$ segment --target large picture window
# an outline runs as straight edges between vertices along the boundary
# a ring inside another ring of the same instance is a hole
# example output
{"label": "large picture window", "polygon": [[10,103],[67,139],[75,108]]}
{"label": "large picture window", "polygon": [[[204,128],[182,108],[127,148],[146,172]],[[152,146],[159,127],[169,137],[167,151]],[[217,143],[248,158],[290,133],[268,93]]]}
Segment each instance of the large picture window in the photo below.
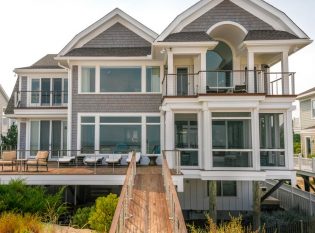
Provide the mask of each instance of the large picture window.
{"label": "large picture window", "polygon": [[103,92],[141,92],[141,69],[140,67],[130,68],[109,68],[101,67],[100,72],[100,91]]}
{"label": "large picture window", "polygon": [[81,120],[81,152],[84,153],[88,153],[92,154],[95,153],[95,117],[82,117]]}
{"label": "large picture window", "polygon": [[213,166],[216,167],[252,167],[252,151],[251,122],[250,113],[233,113],[229,114],[225,113],[213,113],[212,130],[212,138]]}
{"label": "large picture window", "polygon": [[137,151],[137,152],[141,151],[141,117],[100,117],[100,153],[107,153],[112,154],[121,153],[125,154],[131,151]]}
{"label": "large picture window", "polygon": [[160,117],[146,117],[146,134],[147,138],[146,143],[146,153],[149,154],[160,154]]}
{"label": "large picture window", "polygon": [[262,113],[259,115],[260,127],[260,158],[261,166],[274,167],[281,167],[285,166],[285,154],[284,131],[284,115],[279,113]]}

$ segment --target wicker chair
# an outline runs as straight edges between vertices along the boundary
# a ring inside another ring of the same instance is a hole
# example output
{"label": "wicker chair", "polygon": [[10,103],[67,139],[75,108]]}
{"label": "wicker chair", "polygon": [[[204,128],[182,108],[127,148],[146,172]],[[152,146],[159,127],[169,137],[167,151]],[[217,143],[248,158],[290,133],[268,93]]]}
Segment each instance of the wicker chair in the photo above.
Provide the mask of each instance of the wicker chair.
{"label": "wicker chair", "polygon": [[16,151],[3,151],[2,155],[2,159],[0,161],[0,165],[2,165],[2,172],[4,168],[4,166],[12,166],[12,172],[14,168],[15,163],[16,165],[16,160],[17,156],[16,155]]}
{"label": "wicker chair", "polygon": [[26,168],[28,172],[28,166],[36,166],[38,172],[40,166],[44,166],[46,167],[46,171],[48,171],[48,160],[49,152],[47,151],[38,151],[36,156],[35,159],[29,160],[26,163]]}

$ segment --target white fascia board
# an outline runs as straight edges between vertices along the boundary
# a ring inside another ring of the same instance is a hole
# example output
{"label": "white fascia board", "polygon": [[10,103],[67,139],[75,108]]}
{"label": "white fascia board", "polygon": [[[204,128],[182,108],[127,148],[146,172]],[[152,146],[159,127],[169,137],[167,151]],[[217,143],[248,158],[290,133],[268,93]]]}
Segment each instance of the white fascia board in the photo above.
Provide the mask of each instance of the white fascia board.
{"label": "white fascia board", "polygon": [[15,118],[20,118],[39,117],[46,117],[46,118],[59,116],[60,117],[66,117],[67,115],[67,108],[63,108],[65,109],[14,109],[14,114]]}
{"label": "white fascia board", "polygon": [[313,95],[315,95],[315,91],[314,91],[300,95],[298,95],[296,99],[298,100],[302,100],[309,97]]}
{"label": "white fascia board", "polygon": [[156,42],[152,45],[158,47],[163,47],[168,48],[166,47],[177,48],[185,48],[194,47],[192,48],[199,47],[203,47],[206,49],[212,49],[216,47],[218,43],[217,41],[205,41],[201,42]]}
{"label": "white fascia board", "polygon": [[59,57],[65,54],[71,49],[83,38],[87,36],[87,35],[103,25],[104,24],[109,21],[116,16],[117,16],[127,21],[131,24],[138,28],[151,37],[152,42],[157,38],[158,34],[153,31],[136,20],[121,10],[117,8],[112,11],[96,22],[75,36],[61,51],[57,56],[58,57]]}
{"label": "white fascia board", "polygon": [[[307,34],[298,27],[285,13],[276,8],[270,4],[264,1],[260,0],[250,0],[251,2],[264,9],[268,12],[275,16],[279,19],[300,38],[309,38]],[[236,1],[235,0],[231,0],[234,1]],[[242,1],[245,2],[247,1]],[[273,25],[272,23],[271,25]],[[237,0],[238,1],[240,0]]]}
{"label": "white fascia board", "polygon": [[20,174],[22,175],[0,175],[0,184],[8,184],[12,180],[21,179],[25,180],[27,185],[123,185],[125,179],[125,175],[63,175],[65,174],[59,175],[26,175]]}
{"label": "white fascia board", "polygon": [[267,170],[265,171],[266,175],[266,179],[291,179],[291,177],[295,177],[296,171],[292,170]]}
{"label": "white fascia board", "polygon": [[313,42],[309,39],[291,39],[289,40],[254,40],[244,41],[243,44],[244,45],[248,47],[251,46],[288,46],[307,45]]}
{"label": "white fascia board", "polygon": [[198,101],[207,102],[246,102],[253,102],[262,101],[266,98],[264,94],[260,95],[253,95],[249,96],[243,95],[231,95],[230,97],[227,93],[227,95],[221,96],[200,96],[198,97]]}
{"label": "white fascia board", "polygon": [[67,71],[66,70],[61,68],[59,69],[20,69],[18,68],[14,69],[14,71],[16,74],[24,75],[23,74],[40,73],[65,73],[66,75]]}
{"label": "white fascia board", "polygon": [[65,57],[57,57],[56,60],[65,61],[132,61],[136,60],[140,61],[145,60],[152,60],[152,56],[150,54],[149,56],[133,57],[81,57],[77,56],[75,57],[69,56]]}
{"label": "white fascia board", "polygon": [[[209,0],[201,0],[194,5],[189,8],[175,18],[167,27],[158,37],[155,41],[162,41],[170,34],[174,32],[178,32],[183,28],[189,23],[195,19],[196,19],[209,10],[217,5],[223,1],[224,0],[213,0],[209,2]],[[199,13],[200,9],[202,12]],[[208,6],[206,5],[209,4]]]}

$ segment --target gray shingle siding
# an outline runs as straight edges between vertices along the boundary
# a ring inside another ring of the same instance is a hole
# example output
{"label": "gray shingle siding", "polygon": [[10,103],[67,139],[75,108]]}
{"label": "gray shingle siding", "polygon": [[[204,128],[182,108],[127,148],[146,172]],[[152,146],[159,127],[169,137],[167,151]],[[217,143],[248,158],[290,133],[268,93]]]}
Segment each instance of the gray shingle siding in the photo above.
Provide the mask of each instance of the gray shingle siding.
{"label": "gray shingle siding", "polygon": [[97,94],[93,95],[89,94],[78,94],[78,67],[73,65],[72,72],[72,148],[73,150],[77,149],[77,126],[78,118],[77,120],[78,113],[87,113],[91,112],[104,113],[125,113],[123,112],[136,113],[142,112],[151,113],[160,113],[159,108],[161,104],[161,100],[162,96],[159,94],[129,94],[115,95]]}
{"label": "gray shingle siding", "polygon": [[21,79],[21,100],[20,107],[26,107],[27,105],[27,84],[28,78],[26,76],[22,76]]}
{"label": "gray shingle siding", "polygon": [[92,48],[106,48],[115,47],[113,48],[122,47],[150,47],[151,43],[147,41],[121,24],[120,23],[116,23],[111,27],[100,34],[85,44],[83,47]]}
{"label": "gray shingle siding", "polygon": [[240,24],[248,30],[273,30],[273,27],[255,16],[236,5],[228,0],[226,0],[221,3],[207,12],[203,15],[188,25],[182,30],[183,32],[196,31],[207,31],[210,27],[219,22],[226,21],[232,21]]}
{"label": "gray shingle siding", "polygon": [[[312,119],[311,114],[311,99],[307,99],[307,100],[300,101],[300,105],[301,123],[301,128],[304,129],[314,126],[315,126],[315,119]],[[314,94],[313,99],[315,99],[315,95]]]}
{"label": "gray shingle siding", "polygon": [[18,91],[19,87],[19,78],[17,78],[14,88],[12,92],[7,106],[5,112],[5,114],[14,114],[15,100],[15,93]]}
{"label": "gray shingle siding", "polygon": [[20,130],[19,134],[20,133],[19,137],[20,143],[20,148],[18,149],[22,150],[25,150],[26,148],[26,124],[25,122],[21,122],[20,125]]}

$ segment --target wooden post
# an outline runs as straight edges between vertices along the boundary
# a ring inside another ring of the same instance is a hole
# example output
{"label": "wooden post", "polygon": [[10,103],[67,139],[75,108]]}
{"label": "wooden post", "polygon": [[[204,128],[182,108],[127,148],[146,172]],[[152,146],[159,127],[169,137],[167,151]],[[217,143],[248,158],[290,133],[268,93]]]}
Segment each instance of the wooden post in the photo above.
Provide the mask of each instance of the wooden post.
{"label": "wooden post", "polygon": [[253,181],[253,230],[259,230],[260,228],[260,224],[261,224],[260,220],[261,214],[261,195],[259,183],[258,181]]}
{"label": "wooden post", "polygon": [[217,203],[216,199],[217,189],[216,181],[208,181],[209,193],[209,217],[212,218],[213,222],[216,223],[217,219]]}

